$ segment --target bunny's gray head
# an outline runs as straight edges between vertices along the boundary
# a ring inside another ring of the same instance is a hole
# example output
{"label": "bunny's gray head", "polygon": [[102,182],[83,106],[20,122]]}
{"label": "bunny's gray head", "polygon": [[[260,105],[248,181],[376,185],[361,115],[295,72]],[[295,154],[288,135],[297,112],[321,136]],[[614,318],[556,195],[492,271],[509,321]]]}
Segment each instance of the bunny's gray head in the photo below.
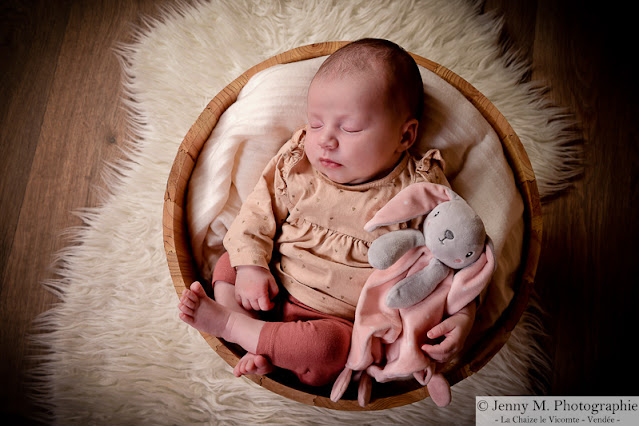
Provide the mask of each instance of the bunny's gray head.
{"label": "bunny's gray head", "polygon": [[455,196],[451,201],[441,203],[430,212],[426,218],[424,225],[424,233],[426,245],[437,259],[446,265],[454,269],[461,269],[475,262],[483,252],[486,241],[486,235],[483,222],[471,207],[462,199]]}

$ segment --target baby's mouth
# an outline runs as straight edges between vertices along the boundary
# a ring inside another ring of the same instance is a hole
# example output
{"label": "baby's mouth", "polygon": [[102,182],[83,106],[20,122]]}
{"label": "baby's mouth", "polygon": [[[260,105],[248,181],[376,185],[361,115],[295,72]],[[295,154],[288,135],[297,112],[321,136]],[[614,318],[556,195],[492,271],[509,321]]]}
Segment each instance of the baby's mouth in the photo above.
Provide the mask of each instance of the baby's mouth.
{"label": "baby's mouth", "polygon": [[320,158],[320,164],[324,167],[332,169],[341,167],[341,164],[333,161],[326,158]]}

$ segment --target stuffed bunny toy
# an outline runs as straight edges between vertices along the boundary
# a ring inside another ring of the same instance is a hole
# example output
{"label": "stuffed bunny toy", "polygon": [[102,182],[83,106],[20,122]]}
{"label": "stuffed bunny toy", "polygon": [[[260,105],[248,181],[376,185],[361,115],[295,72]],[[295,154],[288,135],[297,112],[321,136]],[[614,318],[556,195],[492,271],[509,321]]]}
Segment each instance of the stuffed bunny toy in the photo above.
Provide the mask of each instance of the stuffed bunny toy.
{"label": "stuffed bunny toy", "polygon": [[474,300],[489,283],[496,265],[493,248],[480,218],[466,202],[449,188],[442,185],[424,182],[410,185],[395,196],[364,226],[369,232],[379,227],[404,222],[420,216],[426,216],[422,230],[404,229],[384,234],[373,242],[369,250],[369,263],[376,268],[365,283],[358,301],[349,355],[345,368],[334,384],[330,399],[338,401],[350,383],[353,372],[360,378],[359,403],[364,406],[370,393],[370,377],[382,382],[413,377],[422,385],[427,387],[432,400],[439,406],[447,406],[451,400],[450,387],[442,374],[435,371],[435,363],[420,349],[427,342],[426,332],[443,320],[444,315],[452,315]]}
{"label": "stuffed bunny toy", "polygon": [[[426,214],[422,231],[411,229],[402,230],[388,233],[375,240],[370,247],[368,255],[369,263],[375,268],[383,270],[394,264],[410,249],[425,245],[435,257],[425,268],[397,283],[387,294],[386,303],[389,307],[397,309],[410,307],[427,297],[434,289],[449,273],[451,269],[460,270],[476,262],[485,250],[487,244],[490,251],[494,251],[492,242],[486,234],[483,222],[467,202],[449,188],[439,184],[414,184],[393,199],[368,222],[365,229],[370,232],[378,227],[406,221]],[[433,202],[441,202],[433,208]],[[462,291],[472,290],[465,286]],[[485,283],[479,280],[478,284]]]}

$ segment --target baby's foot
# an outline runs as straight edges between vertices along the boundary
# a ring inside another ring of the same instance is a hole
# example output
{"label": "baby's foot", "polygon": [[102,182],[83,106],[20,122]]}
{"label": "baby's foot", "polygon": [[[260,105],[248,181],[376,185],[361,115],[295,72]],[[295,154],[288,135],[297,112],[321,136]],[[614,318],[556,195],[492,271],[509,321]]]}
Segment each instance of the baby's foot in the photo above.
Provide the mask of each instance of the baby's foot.
{"label": "baby's foot", "polygon": [[260,375],[267,374],[273,371],[273,367],[269,360],[267,360],[264,356],[251,353],[247,353],[238,362],[233,371],[234,375],[238,377],[246,374],[250,375],[255,374]]}
{"label": "baby's foot", "polygon": [[180,311],[179,317],[186,323],[200,331],[219,337],[224,337],[227,327],[230,315],[230,311],[207,296],[203,288],[199,282],[195,282],[191,284],[190,289],[185,289],[182,294],[178,307]]}
{"label": "baby's foot", "polygon": [[258,320],[241,313],[235,312],[210,298],[206,294],[203,288],[199,282],[194,282],[189,289],[184,290],[178,305],[180,312],[179,316],[185,322],[198,330],[239,345],[249,352],[255,353],[259,337],[264,322]]}

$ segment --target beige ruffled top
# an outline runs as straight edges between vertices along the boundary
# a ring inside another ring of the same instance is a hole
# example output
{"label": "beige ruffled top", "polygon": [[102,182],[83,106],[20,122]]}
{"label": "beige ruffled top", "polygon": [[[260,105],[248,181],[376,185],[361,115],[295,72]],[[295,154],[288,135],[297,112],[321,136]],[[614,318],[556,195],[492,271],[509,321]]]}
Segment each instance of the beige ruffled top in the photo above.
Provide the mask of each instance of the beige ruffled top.
{"label": "beige ruffled top", "polygon": [[237,217],[226,234],[224,245],[229,254],[232,266],[255,265],[272,268],[273,274],[290,294],[308,306],[322,312],[353,320],[359,293],[372,270],[367,259],[368,248],[374,239],[387,232],[408,227],[417,228],[421,222],[421,218],[409,222],[380,228],[370,233],[362,228],[382,206],[402,189],[415,182],[426,181],[448,185],[443,169],[443,162],[438,150],[429,150],[419,161],[406,152],[392,172],[380,179],[358,185],[344,185],[333,182],[312,167],[304,153],[305,129],[297,131],[268,164],[254,190],[245,201]]}

